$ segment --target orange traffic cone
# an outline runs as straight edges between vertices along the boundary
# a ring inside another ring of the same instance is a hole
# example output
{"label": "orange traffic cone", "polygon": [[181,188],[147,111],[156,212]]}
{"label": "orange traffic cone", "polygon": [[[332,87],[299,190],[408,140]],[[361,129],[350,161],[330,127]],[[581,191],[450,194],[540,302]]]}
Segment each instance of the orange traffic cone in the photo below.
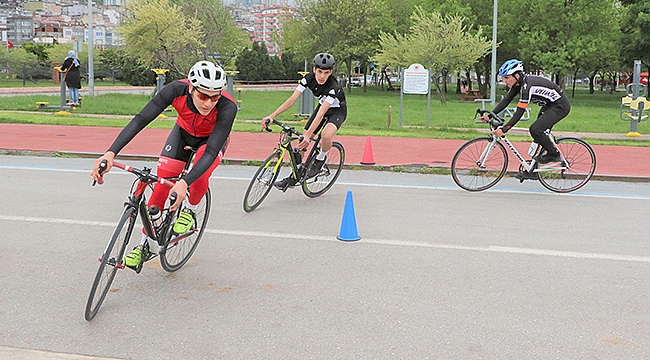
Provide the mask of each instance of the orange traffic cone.
{"label": "orange traffic cone", "polygon": [[374,165],[375,163],[373,155],[372,146],[370,136],[367,136],[365,145],[364,152],[362,159],[361,164],[366,165]]}

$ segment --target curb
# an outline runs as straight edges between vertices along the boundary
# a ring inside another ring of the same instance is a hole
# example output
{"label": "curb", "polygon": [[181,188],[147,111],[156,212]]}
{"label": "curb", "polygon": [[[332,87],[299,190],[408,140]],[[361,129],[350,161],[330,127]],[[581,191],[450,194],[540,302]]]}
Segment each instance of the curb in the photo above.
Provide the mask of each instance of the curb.
{"label": "curb", "polygon": [[[366,165],[344,164],[343,168],[350,170],[370,170],[379,171],[430,174],[435,174],[444,175],[451,170],[447,167],[433,167],[421,164],[399,165]],[[58,157],[99,158],[103,153],[83,152],[61,152],[45,151],[23,150],[14,150],[0,149],[0,155],[29,156]],[[622,175],[594,174],[591,180],[621,182],[650,183],[650,177]],[[131,154],[118,154],[115,159],[131,160],[134,161],[157,161],[158,156],[139,155]],[[253,166],[258,166],[257,163],[263,160],[252,160],[232,159],[224,158],[228,165]],[[507,171],[506,176],[514,177],[515,172],[513,171]]]}

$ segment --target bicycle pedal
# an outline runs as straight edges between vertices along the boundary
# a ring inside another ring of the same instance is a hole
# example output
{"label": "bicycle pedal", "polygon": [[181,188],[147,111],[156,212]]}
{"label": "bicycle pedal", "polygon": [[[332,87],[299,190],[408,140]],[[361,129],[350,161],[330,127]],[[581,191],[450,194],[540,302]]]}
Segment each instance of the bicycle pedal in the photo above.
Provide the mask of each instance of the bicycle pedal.
{"label": "bicycle pedal", "polygon": [[141,272],[142,268],[142,266],[143,262],[141,261],[137,266],[133,266],[125,265],[123,264],[124,267],[129,268],[136,272],[136,274],[139,274]]}

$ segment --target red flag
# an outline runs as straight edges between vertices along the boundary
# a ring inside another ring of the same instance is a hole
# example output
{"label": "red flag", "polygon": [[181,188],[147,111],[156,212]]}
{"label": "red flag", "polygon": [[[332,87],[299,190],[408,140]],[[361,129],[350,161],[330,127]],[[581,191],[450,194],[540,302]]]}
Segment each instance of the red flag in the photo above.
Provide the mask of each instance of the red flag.
{"label": "red flag", "polygon": [[7,47],[8,49],[13,47],[13,43],[11,43],[8,39],[7,43]]}

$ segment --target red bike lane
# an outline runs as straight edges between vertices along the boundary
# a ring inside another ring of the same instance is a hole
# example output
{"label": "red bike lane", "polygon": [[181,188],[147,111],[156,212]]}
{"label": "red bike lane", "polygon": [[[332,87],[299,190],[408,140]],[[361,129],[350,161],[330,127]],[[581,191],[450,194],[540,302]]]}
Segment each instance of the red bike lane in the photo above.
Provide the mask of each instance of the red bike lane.
{"label": "red bike lane", "polygon": [[[7,151],[60,152],[87,155],[98,155],[104,152],[116,137],[121,128],[50,125],[16,124],[0,124],[0,149]],[[387,137],[370,137],[371,151],[367,146],[367,137],[338,135],[334,139],[344,145],[346,154],[345,165],[359,165],[366,154],[366,161],[371,154],[376,166],[423,166],[448,168],[455,152],[466,140],[453,140]],[[597,163],[595,175],[626,178],[639,181],[650,181],[650,147],[592,145],[596,155]],[[279,132],[269,133],[265,132],[255,133],[232,132],[231,141],[224,158],[233,161],[264,160],[277,144]],[[169,129],[152,129],[146,128],[122,150],[121,155],[149,157],[157,157],[169,133]],[[527,151],[529,143],[515,143],[515,147],[523,154]],[[519,168],[516,160],[511,154],[509,168],[513,170]]]}

